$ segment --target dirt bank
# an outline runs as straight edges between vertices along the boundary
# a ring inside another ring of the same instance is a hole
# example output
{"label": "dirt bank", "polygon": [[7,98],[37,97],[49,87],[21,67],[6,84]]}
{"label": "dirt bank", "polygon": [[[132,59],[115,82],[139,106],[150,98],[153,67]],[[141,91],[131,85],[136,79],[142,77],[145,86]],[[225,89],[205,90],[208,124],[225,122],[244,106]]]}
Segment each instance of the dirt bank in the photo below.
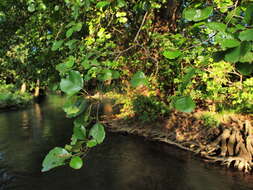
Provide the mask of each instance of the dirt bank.
{"label": "dirt bank", "polygon": [[252,169],[253,163],[252,164],[253,148],[253,137],[252,118],[248,116],[235,116],[227,118],[223,123],[221,123],[216,127],[208,127],[204,126],[203,120],[197,119],[196,114],[188,114],[174,111],[170,115],[170,117],[166,120],[150,123],[142,123],[138,122],[134,119],[129,120],[117,119],[111,116],[105,118],[104,122],[110,131],[127,133],[146,137],[148,139],[162,142],[177,146],[182,149],[193,152],[200,156],[205,160],[209,162],[217,162],[228,167],[234,167],[249,174]]}

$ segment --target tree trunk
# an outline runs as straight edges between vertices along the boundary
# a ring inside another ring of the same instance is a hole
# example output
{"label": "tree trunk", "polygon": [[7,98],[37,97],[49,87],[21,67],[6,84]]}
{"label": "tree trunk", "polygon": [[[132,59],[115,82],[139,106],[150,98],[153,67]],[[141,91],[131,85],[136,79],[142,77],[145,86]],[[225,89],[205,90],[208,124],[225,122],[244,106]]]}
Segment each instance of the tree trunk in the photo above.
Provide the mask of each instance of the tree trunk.
{"label": "tree trunk", "polygon": [[37,79],[35,90],[34,95],[34,97],[38,97],[40,92],[40,81],[41,80]]}
{"label": "tree trunk", "polygon": [[23,82],[20,90],[20,94],[21,92],[22,94],[26,92],[26,84],[27,83]]}
{"label": "tree trunk", "polygon": [[161,21],[166,23],[166,24],[169,29],[170,30],[174,31],[177,27],[177,20],[180,16],[181,9],[182,3],[182,1],[174,0],[167,0],[167,2],[163,5],[159,11],[158,15],[157,15],[161,20]]}

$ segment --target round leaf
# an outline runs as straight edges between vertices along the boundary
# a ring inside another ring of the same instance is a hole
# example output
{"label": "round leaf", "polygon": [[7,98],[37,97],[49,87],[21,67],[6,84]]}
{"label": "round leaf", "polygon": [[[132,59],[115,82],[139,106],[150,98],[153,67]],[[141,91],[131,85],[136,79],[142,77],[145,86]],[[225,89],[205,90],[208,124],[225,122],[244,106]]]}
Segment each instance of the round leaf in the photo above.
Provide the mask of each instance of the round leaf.
{"label": "round leaf", "polygon": [[109,5],[111,3],[108,1],[101,1],[97,3],[96,7],[98,8],[102,8]]}
{"label": "round leaf", "polygon": [[225,32],[226,28],[226,25],[224,23],[216,22],[209,22],[211,23],[207,23],[207,27],[212,30],[221,32]]}
{"label": "round leaf", "polygon": [[112,75],[113,75],[111,70],[107,69],[103,69],[105,70],[102,70],[101,74],[99,76],[99,80],[103,81],[110,80],[112,79]]}
{"label": "round leaf", "polygon": [[66,79],[62,79],[60,83],[60,87],[62,91],[69,95],[72,95],[78,92],[82,89],[83,85],[83,80],[80,73],[77,71],[70,71],[69,75]]}
{"label": "round leaf", "polygon": [[81,31],[82,27],[82,23],[80,22],[76,24],[73,28],[73,30],[78,31],[78,32]]}
{"label": "round leaf", "polygon": [[83,165],[83,160],[78,156],[74,156],[73,158],[72,156],[70,163],[69,162],[70,167],[72,167],[74,169],[80,169]]}
{"label": "round leaf", "polygon": [[253,53],[252,52],[248,52],[243,56],[241,57],[239,61],[242,62],[249,62],[249,63],[253,62]]}
{"label": "round leaf", "polygon": [[42,172],[44,172],[56,167],[60,166],[65,164],[65,160],[69,158],[71,155],[68,151],[62,148],[58,147],[57,147],[53,149],[48,153],[43,161],[42,165],[43,167]]}
{"label": "round leaf", "polygon": [[144,73],[140,71],[136,73],[135,73],[132,78],[130,82],[132,86],[133,87],[135,88],[141,85],[147,85],[148,83],[148,82]]}
{"label": "round leaf", "polygon": [[236,47],[240,45],[240,42],[238,40],[234,39],[226,39],[222,41],[221,42],[221,47],[225,49],[227,48],[231,48]]}
{"label": "round leaf", "polygon": [[63,109],[66,113],[68,118],[72,118],[77,116],[81,114],[82,112],[83,114],[83,112],[87,106],[87,101],[81,97],[72,97],[64,104]]}
{"label": "round leaf", "polygon": [[253,64],[249,63],[238,63],[237,62],[236,67],[242,75],[247,75],[245,76],[252,74],[253,72]]}
{"label": "round leaf", "polygon": [[117,71],[113,70],[112,73],[112,77],[113,79],[117,79],[121,76],[120,75],[119,71]]}
{"label": "round leaf", "polygon": [[52,47],[51,50],[54,51],[58,50],[62,45],[64,41],[62,40],[58,40],[60,41],[56,41],[54,42]]}
{"label": "round leaf", "polygon": [[97,141],[94,139],[92,139],[88,141],[86,145],[88,148],[91,148],[97,145]]}
{"label": "round leaf", "polygon": [[245,42],[247,41],[240,43],[240,46],[234,48],[228,51],[225,56],[225,60],[228,62],[235,63],[237,62],[243,57],[251,50],[251,46],[250,42]]}
{"label": "round leaf", "polygon": [[243,41],[253,41],[253,29],[248,29],[246,30],[245,30],[241,32],[240,31],[239,38],[242,42]]}
{"label": "round leaf", "polygon": [[190,96],[183,96],[185,97],[180,97],[176,99],[175,104],[175,108],[180,111],[183,112],[189,112],[187,113],[191,112],[195,109],[196,105],[195,103]]}
{"label": "round leaf", "polygon": [[86,130],[84,126],[82,125],[75,125],[73,131],[73,133],[78,140],[85,140],[86,138]]}
{"label": "round leaf", "polygon": [[35,5],[33,3],[28,6],[28,11],[30,12],[34,12],[35,10]]}
{"label": "round leaf", "polygon": [[69,56],[66,61],[65,64],[67,68],[69,68],[73,67],[73,66],[75,62],[75,57],[71,56]]}
{"label": "round leaf", "polygon": [[90,130],[89,136],[93,137],[96,141],[99,145],[100,144],[104,141],[105,137],[105,133],[104,126],[102,124],[98,123],[96,123]]}
{"label": "round leaf", "polygon": [[203,20],[208,18],[213,12],[213,7],[207,7],[203,9],[186,8],[183,12],[184,18],[190,21],[195,21],[195,22]]}
{"label": "round leaf", "polygon": [[173,51],[164,51],[163,54],[166,58],[170,59],[174,59],[178,57],[182,54],[179,50],[175,50]]}
{"label": "round leaf", "polygon": [[71,28],[67,30],[66,35],[67,38],[71,37],[74,31],[74,30],[75,29]]}

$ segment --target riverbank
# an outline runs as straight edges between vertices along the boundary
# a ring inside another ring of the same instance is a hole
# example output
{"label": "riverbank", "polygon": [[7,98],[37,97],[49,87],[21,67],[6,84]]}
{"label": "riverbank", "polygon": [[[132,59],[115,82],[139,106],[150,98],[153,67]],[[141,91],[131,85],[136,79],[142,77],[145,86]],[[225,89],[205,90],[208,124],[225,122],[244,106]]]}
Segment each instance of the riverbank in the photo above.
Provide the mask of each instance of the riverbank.
{"label": "riverbank", "polygon": [[31,94],[26,92],[22,92],[18,89],[12,84],[0,84],[0,111],[15,110],[23,108],[25,108],[34,102],[34,98]]}
{"label": "riverbank", "polygon": [[232,115],[228,117],[221,123],[217,126],[209,127],[205,126],[205,121],[199,118],[200,113],[192,113],[190,114],[173,111],[168,118],[158,122],[151,122],[147,123],[139,122],[133,118],[129,120],[119,119],[113,116],[105,117],[104,122],[110,131],[115,132],[126,133],[145,137],[150,140],[159,141],[176,146],[181,149],[192,152],[203,158],[203,160],[213,163],[217,162],[228,167],[233,167],[248,174],[252,170],[253,140],[252,116]]}

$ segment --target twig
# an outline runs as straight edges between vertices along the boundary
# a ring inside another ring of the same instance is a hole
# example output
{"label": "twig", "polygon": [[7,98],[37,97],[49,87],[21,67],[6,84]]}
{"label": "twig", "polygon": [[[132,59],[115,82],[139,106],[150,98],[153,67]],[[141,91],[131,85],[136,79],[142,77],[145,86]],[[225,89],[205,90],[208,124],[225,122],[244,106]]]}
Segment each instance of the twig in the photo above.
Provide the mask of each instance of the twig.
{"label": "twig", "polygon": [[207,39],[197,44],[191,46],[187,48],[183,49],[183,51],[188,50],[201,45],[206,42],[210,41],[210,39],[217,35],[217,32],[215,33]]}
{"label": "twig", "polygon": [[159,67],[158,60],[155,58],[150,56],[150,53],[148,49],[147,49],[142,45],[137,45],[139,46],[143,49],[144,49],[145,52],[148,57],[149,58],[154,61],[156,65],[156,70],[155,75],[156,77],[159,71]]}
{"label": "twig", "polygon": [[226,26],[228,26],[228,25],[232,19],[235,15],[237,6],[238,6],[239,0],[237,0],[235,3],[233,13],[230,19],[227,21]]}
{"label": "twig", "polygon": [[128,51],[133,48],[138,47],[142,48],[144,50],[147,57],[155,62],[156,66],[155,76],[158,74],[159,70],[159,66],[158,62],[159,63],[157,59],[153,57],[150,56],[150,54],[149,50],[142,45],[140,44],[137,44],[133,45],[122,51],[118,53],[119,54],[115,57],[114,61],[118,61],[117,60],[122,54],[127,52]]}
{"label": "twig", "polygon": [[139,36],[141,30],[145,22],[146,18],[148,14],[148,12],[146,12],[143,18],[142,22],[136,35],[134,39],[134,42],[136,42]]}
{"label": "twig", "polygon": [[55,39],[56,41],[59,36],[63,29],[63,24],[61,24],[61,26],[59,30],[56,35]]}
{"label": "twig", "polygon": [[114,61],[115,61],[124,53],[137,46],[139,45],[133,45],[124,50],[118,53],[119,54],[115,57]]}

